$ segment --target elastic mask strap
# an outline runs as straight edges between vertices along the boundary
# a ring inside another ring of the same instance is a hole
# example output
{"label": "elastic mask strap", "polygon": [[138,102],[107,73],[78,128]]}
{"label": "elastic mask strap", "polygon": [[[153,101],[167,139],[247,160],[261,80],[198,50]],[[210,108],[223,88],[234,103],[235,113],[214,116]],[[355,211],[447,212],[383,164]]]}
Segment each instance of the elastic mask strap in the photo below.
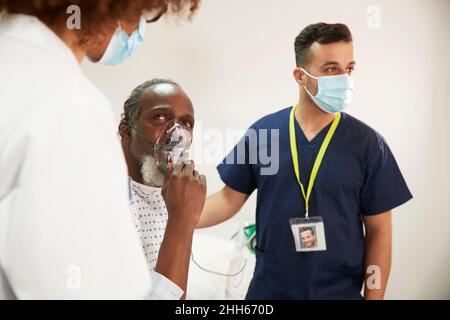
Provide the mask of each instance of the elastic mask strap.
{"label": "elastic mask strap", "polygon": [[155,145],[153,143],[148,140],[145,136],[141,134],[141,132],[137,129],[131,126],[131,125],[125,117],[126,116],[122,115],[122,120],[125,121],[125,122],[129,128],[131,130],[142,140],[147,143],[151,145]]}
{"label": "elastic mask strap", "polygon": [[182,127],[181,125],[176,122],[166,131],[166,135],[167,134],[173,131],[178,127]]}
{"label": "elastic mask strap", "polygon": [[[318,80],[318,77],[316,77],[312,75],[303,68],[300,68],[307,76],[312,78]],[[313,96],[309,91],[306,86],[306,85],[303,87],[310,97],[312,98]]]}
{"label": "elastic mask strap", "polygon": [[314,79],[318,80],[318,77],[314,76],[308,72],[303,68],[299,68],[310,77]]}

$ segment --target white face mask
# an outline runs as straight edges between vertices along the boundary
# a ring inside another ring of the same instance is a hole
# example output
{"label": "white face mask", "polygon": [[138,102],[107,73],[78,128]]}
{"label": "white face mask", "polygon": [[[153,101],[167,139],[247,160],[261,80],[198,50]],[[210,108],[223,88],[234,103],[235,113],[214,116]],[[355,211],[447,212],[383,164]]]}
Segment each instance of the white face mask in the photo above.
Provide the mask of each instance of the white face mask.
{"label": "white face mask", "polygon": [[344,110],[351,102],[354,95],[354,78],[346,73],[341,75],[323,76],[316,77],[307,72],[304,68],[300,69],[308,76],[318,81],[318,92],[314,97],[305,86],[304,89],[319,108],[328,113],[335,113]]}

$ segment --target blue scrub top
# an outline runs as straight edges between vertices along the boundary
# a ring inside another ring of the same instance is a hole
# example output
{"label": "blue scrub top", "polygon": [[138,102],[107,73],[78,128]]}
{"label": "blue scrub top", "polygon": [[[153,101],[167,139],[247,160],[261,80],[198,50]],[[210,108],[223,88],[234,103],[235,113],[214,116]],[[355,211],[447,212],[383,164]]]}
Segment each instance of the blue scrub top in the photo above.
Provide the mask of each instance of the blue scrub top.
{"label": "blue scrub top", "polygon": [[[271,134],[279,143],[279,169],[276,175],[261,175],[261,169],[271,167],[267,162],[251,159],[254,150],[249,143],[251,134],[243,136],[241,142],[246,144],[244,148],[236,146],[226,158],[230,159],[245,156],[245,163],[227,164],[225,160],[217,167],[222,180],[229,187],[239,192],[250,194],[257,188],[256,228],[257,246],[255,271],[247,295],[247,299],[360,299],[364,275],[364,258],[365,254],[362,216],[379,214],[392,209],[406,202],[412,197],[393,155],[383,137],[367,125],[348,114],[344,113],[325,155],[314,185],[310,200],[310,216],[323,216],[327,250],[316,252],[296,252],[294,240],[289,222],[289,218],[304,217],[305,206],[301,191],[293,170],[289,136],[289,117],[292,106],[259,119],[250,129],[267,129],[267,140],[258,136],[257,151],[268,155],[277,150],[271,146]],[[331,124],[325,128],[309,143],[296,120],[295,120],[301,182],[307,189],[311,170],[319,149]]]}

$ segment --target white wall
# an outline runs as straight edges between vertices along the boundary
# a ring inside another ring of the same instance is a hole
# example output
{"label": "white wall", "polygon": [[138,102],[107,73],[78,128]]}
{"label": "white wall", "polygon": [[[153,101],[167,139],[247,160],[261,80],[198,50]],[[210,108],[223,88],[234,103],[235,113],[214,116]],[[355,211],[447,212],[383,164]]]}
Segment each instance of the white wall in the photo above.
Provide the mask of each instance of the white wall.
{"label": "white wall", "polygon": [[[205,0],[202,7],[191,23],[164,21],[149,26],[146,31],[146,42],[132,59],[115,68],[97,66],[85,61],[83,68],[86,73],[111,100],[118,118],[125,98],[134,87],[145,80],[155,77],[169,77],[183,85],[195,104],[197,122],[205,129],[244,129],[261,116],[292,104],[297,101],[297,85],[290,74],[294,66],[293,41],[302,28],[308,24],[320,21],[347,23],[353,32],[357,64],[356,77],[357,95],[348,112],[366,122],[383,134],[389,143],[415,198],[394,212],[394,259],[387,299],[411,299],[450,298],[449,257],[449,120],[450,81],[449,64],[450,0],[379,0],[375,2],[364,0],[339,1],[261,0],[232,1],[222,0]],[[254,194],[238,216],[220,226],[202,232],[228,237],[245,221],[254,221],[255,199]],[[213,165],[205,163],[198,166],[207,175],[210,194],[220,189],[222,185]],[[381,14],[380,29],[371,29],[376,18],[371,10],[367,11],[370,5],[376,5]],[[221,155],[215,155],[218,161],[228,150],[224,149]]]}

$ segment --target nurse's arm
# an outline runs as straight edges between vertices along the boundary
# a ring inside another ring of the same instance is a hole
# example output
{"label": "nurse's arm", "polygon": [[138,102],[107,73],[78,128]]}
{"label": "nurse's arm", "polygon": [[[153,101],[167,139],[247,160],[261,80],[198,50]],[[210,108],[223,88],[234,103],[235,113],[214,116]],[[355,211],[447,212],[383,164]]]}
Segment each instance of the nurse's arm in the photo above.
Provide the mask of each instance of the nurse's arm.
{"label": "nurse's arm", "polygon": [[364,296],[365,300],[383,299],[391,267],[392,239],[392,211],[386,211],[386,212],[371,216],[364,216],[364,224],[366,232],[365,241],[366,250],[365,263],[365,279]]}
{"label": "nurse's arm", "polygon": [[207,198],[206,203],[203,209],[202,214],[196,228],[204,228],[216,225],[229,219],[237,213],[242,207],[250,195],[244,193],[238,192],[227,186],[225,186],[222,190],[212,195]]}

